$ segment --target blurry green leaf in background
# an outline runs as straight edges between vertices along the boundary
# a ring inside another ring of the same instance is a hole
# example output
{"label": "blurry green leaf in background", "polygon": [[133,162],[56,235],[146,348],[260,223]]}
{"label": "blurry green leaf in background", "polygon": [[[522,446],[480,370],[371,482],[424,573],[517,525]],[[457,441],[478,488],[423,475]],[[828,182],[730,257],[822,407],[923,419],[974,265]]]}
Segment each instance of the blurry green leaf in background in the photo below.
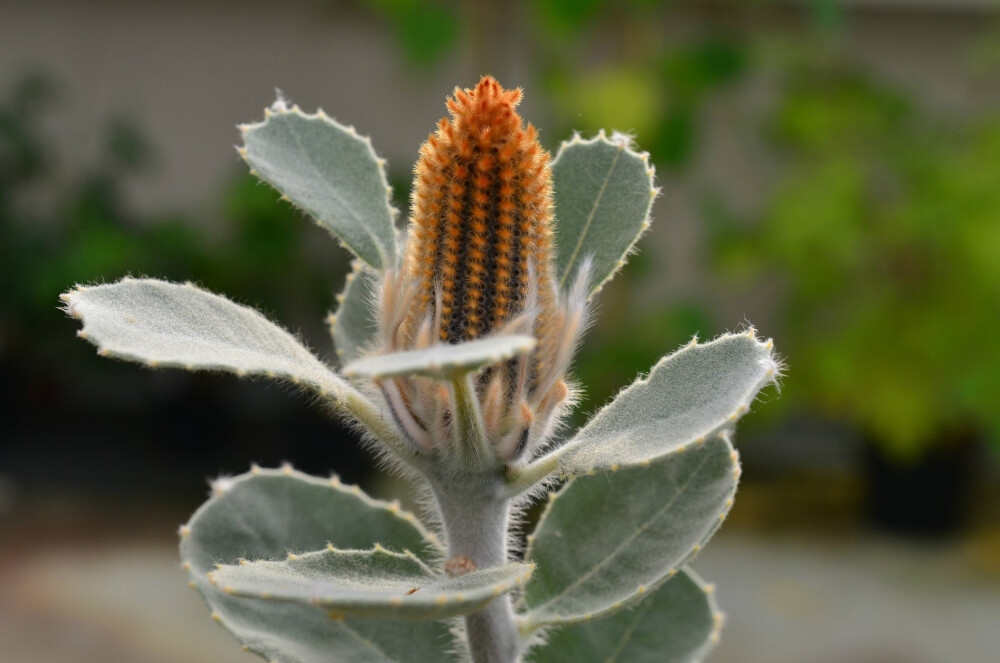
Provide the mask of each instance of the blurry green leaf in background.
{"label": "blurry green leaf in background", "polygon": [[12,285],[0,293],[0,358],[37,366],[61,364],[80,353],[63,353],[65,330],[59,316],[53,316],[52,295],[69,284],[102,281],[128,274],[157,276],[174,280],[196,279],[213,290],[224,290],[315,331],[313,338],[326,338],[318,313],[329,308],[334,287],[347,266],[346,255],[325,243],[309,241],[311,233],[321,235],[323,231],[301,221],[297,212],[250,176],[238,176],[221,192],[220,223],[209,223],[178,213],[139,214],[127,207],[124,190],[129,181],[143,176],[155,167],[155,154],[139,127],[124,117],[110,117],[97,130],[103,149],[88,163],[72,167],[44,132],[44,122],[60,101],[60,85],[51,76],[29,73],[0,92],[0,229],[5,239],[0,245],[0,278]]}
{"label": "blurry green leaf in background", "polygon": [[1000,312],[1000,218],[1000,115],[991,114],[963,123],[944,124],[907,102],[900,93],[844,64],[792,62],[770,126],[776,146],[786,160],[782,174],[759,217],[759,225],[748,234],[732,228],[716,237],[720,266],[742,279],[754,273],[775,275],[781,282],[780,314],[791,365],[783,407],[847,417],[891,458],[911,461],[930,449],[971,433],[1000,439],[996,397],[1000,390],[1000,346],[991,340]]}
{"label": "blurry green leaf in background", "polygon": [[452,4],[444,0],[359,0],[361,4],[368,6],[389,24],[400,48],[408,61],[419,67],[425,67],[439,62],[441,58],[453,50],[457,44],[460,28],[459,18]]}

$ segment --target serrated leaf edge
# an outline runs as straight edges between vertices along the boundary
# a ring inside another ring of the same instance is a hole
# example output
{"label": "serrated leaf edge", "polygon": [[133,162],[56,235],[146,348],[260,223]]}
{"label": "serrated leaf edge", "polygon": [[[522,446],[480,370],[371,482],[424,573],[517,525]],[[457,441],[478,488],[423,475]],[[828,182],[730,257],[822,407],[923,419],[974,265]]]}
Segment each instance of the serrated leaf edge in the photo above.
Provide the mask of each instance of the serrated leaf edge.
{"label": "serrated leaf edge", "polygon": [[[750,408],[758,393],[770,384],[775,384],[781,375],[781,365],[774,353],[772,338],[762,342],[757,336],[755,328],[751,327],[746,331],[736,334],[731,333],[723,334],[706,343],[699,343],[696,335],[691,341],[677,350],[662,357],[644,376],[640,375],[637,379],[619,391],[587,421],[581,431],[598,420],[606,410],[614,405],[617,399],[634,388],[639,388],[649,384],[649,379],[653,372],[685,353],[696,348],[704,348],[742,336],[756,341],[761,348],[767,351],[767,368],[763,378],[746,391],[739,405],[721,421],[696,438],[674,449],[682,451],[689,445],[702,443],[707,439],[732,430],[739,419],[749,412]],[[573,448],[575,440],[571,439],[564,445],[548,455],[560,459],[560,478],[566,478],[591,473],[595,469],[601,469],[605,466],[585,469],[578,469],[561,466],[562,457]],[[674,451],[669,449],[663,454],[653,456],[648,460],[655,460]]]}
{"label": "serrated leaf edge", "polygon": [[[696,556],[718,530],[733,506],[741,472],[738,453],[732,445],[728,431],[723,431],[711,436],[722,440],[728,445],[733,469],[733,485],[722,510],[714,520],[712,525],[708,530],[677,563],[651,584],[637,586],[633,594],[612,604],[606,608],[570,618],[544,619],[533,620],[530,615],[538,609],[525,609],[520,612],[521,628],[524,633],[530,633],[540,628],[551,625],[565,625],[589,621],[610,615],[634,605],[643,599],[647,593],[655,591],[674,576]],[[653,463],[666,461],[669,457],[681,455],[692,446],[702,446],[709,437],[701,437],[692,445],[684,445],[654,458],[627,464],[614,464],[601,470],[612,473],[625,468],[647,467]],[[579,476],[592,476],[596,474],[597,469],[592,469],[585,474],[573,476],[555,492],[549,492],[544,507],[534,531],[538,531],[542,527],[555,503]],[[527,548],[524,559],[530,560],[535,537],[533,533],[526,536]],[[524,608],[523,599],[520,607]]]}
{"label": "serrated leaf edge", "polygon": [[351,260],[351,270],[346,275],[344,285],[340,292],[335,297],[337,304],[337,310],[329,312],[326,318],[326,322],[328,326],[331,339],[333,341],[335,353],[339,360],[343,361],[344,357],[344,350],[336,343],[336,330],[342,309],[346,300],[346,294],[350,288],[357,287],[356,281],[362,277],[365,271],[373,268],[359,258]]}
{"label": "serrated leaf edge", "polygon": [[218,479],[211,483],[212,496],[197,509],[185,525],[180,526],[179,532],[182,539],[190,534],[190,523],[197,519],[203,511],[238,484],[262,476],[288,476],[318,486],[331,487],[344,493],[348,493],[360,499],[367,506],[386,511],[414,526],[425,540],[431,545],[431,551],[436,555],[444,555],[444,548],[438,536],[426,528],[420,519],[411,512],[402,508],[398,500],[386,501],[371,497],[356,484],[345,484],[334,474],[325,480],[296,470],[288,463],[276,468],[263,468],[253,463],[250,471],[237,476]]}
{"label": "serrated leaf edge", "polygon": [[[278,185],[264,177],[249,161],[245,144],[247,133],[264,127],[274,116],[295,115],[307,120],[326,122],[366,146],[375,163],[385,191],[385,200],[394,232],[393,241],[387,249],[393,253],[386,256],[380,241],[373,237],[374,243],[384,264],[380,266],[368,265],[379,273],[393,266],[397,258],[399,233],[396,223],[401,211],[392,204],[393,190],[388,181],[386,169],[387,161],[376,153],[370,137],[358,132],[353,125],[342,124],[319,108],[313,114],[305,113],[296,103],[289,107],[280,96],[271,106],[264,109],[265,120],[237,125],[245,145],[235,147],[237,152],[247,165],[251,174],[267,184],[280,193],[280,198],[311,218],[328,232],[334,235],[338,242],[360,260],[364,260],[344,238],[334,233],[309,211],[303,208],[284,193]],[[366,224],[360,224],[370,233]]]}
{"label": "serrated leaf edge", "polygon": [[[650,161],[649,152],[635,150],[632,146],[633,142],[632,138],[623,132],[613,131],[610,139],[605,129],[600,129],[595,136],[589,139],[583,138],[580,132],[574,131],[571,139],[561,142],[550,167],[554,169],[559,159],[568,148],[579,146],[590,146],[600,142],[618,148],[619,153],[625,152],[640,159],[646,167],[646,173],[649,179],[650,195],[645,215],[645,219],[638,232],[619,257],[614,270],[598,283],[591,284],[591,290],[588,299],[593,297],[602,290],[603,286],[615,276],[623,268],[627,261],[627,257],[635,251],[635,246],[651,227],[651,214],[654,201],[661,194],[661,188],[655,185],[655,167]],[[577,254],[587,233],[586,229],[579,239],[565,271],[560,280],[559,286],[561,290],[573,272],[572,266],[578,259]],[[604,186],[614,168],[613,164],[605,178]],[[567,247],[556,247],[561,251]],[[556,212],[558,224],[558,209]],[[600,199],[595,204],[595,208]]]}
{"label": "serrated leaf edge", "polygon": [[138,279],[130,276],[126,276],[110,284],[96,284],[89,286],[79,284],[59,297],[64,304],[63,310],[70,316],[82,323],[82,328],[77,331],[77,337],[87,341],[96,347],[98,356],[116,359],[145,366],[150,369],[169,368],[185,370],[190,372],[199,371],[231,374],[239,378],[252,377],[263,377],[283,380],[298,386],[309,388],[322,397],[339,401],[349,398],[350,385],[331,380],[325,382],[306,379],[299,375],[277,371],[256,371],[234,370],[225,365],[209,366],[169,361],[149,360],[140,355],[118,352],[103,345],[87,331],[88,323],[74,305],[75,296],[85,292],[91,287],[124,283],[150,281],[160,284],[184,287],[222,300],[229,304],[249,309],[285,334],[308,353],[316,368],[334,378],[338,377],[334,371],[308,349],[302,340],[255,308],[241,304],[219,294],[198,286],[190,280],[180,283],[151,278]]}

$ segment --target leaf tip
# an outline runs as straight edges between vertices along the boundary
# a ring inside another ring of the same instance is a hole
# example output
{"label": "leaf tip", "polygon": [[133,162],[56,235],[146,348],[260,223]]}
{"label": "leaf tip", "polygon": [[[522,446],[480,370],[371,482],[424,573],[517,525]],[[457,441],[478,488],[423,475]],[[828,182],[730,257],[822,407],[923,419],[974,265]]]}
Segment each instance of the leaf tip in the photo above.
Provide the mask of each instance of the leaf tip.
{"label": "leaf tip", "polygon": [[232,488],[235,483],[234,478],[226,476],[221,476],[211,482],[210,486],[212,494],[216,496],[220,496],[228,492]]}

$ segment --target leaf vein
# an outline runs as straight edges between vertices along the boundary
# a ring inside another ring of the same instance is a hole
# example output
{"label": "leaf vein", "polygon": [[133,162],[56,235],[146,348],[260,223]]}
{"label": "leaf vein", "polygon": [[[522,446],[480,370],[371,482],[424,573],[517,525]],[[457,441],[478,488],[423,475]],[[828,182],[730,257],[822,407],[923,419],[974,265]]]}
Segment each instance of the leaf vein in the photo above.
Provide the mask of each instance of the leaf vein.
{"label": "leaf vein", "polygon": [[577,259],[580,250],[596,214],[601,201],[616,166],[619,158],[623,150],[619,149],[615,154],[608,171],[601,185],[596,198],[565,269],[560,279],[559,286],[560,290],[564,287],[567,279],[572,272],[572,267]]}
{"label": "leaf vein", "polygon": [[[315,178],[332,197],[337,200],[362,230],[366,233],[373,243],[376,252],[383,263],[382,268],[389,268],[387,257],[382,249],[381,243],[368,226],[337,191],[326,180],[310,154],[305,148],[298,133],[290,123],[285,123],[286,128],[292,137],[306,161],[313,171]],[[340,240],[350,247],[351,243],[342,235],[338,233]]]}
{"label": "leaf vein", "polygon": [[654,602],[650,597],[646,602],[635,611],[635,617],[626,629],[620,641],[606,661],[606,663],[616,663],[621,655],[624,651],[633,634],[638,627],[645,615],[651,608]]}
{"label": "leaf vein", "polygon": [[531,612],[538,612],[570,593],[592,577],[604,566],[610,562],[638,537],[651,527],[653,523],[661,517],[663,513],[670,509],[679,497],[684,494],[712,456],[708,453],[693,470],[685,483],[681,485],[669,501],[642,524],[637,527],[636,531],[624,540],[611,552],[573,582],[568,585],[560,592],[534,608]]}

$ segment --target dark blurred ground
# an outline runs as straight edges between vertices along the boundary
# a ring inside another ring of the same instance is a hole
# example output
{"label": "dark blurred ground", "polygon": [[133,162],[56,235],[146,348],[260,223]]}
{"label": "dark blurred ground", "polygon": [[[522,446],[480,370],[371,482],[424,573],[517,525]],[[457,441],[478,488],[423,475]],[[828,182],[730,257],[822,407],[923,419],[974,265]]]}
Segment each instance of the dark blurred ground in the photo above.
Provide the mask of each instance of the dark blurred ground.
{"label": "dark blurred ground", "polygon": [[249,659],[213,624],[177,568],[173,531],[205,497],[206,478],[288,460],[307,472],[339,475],[383,495],[402,490],[376,473],[353,437],[300,397],[277,385],[140,369],[99,359],[56,308],[58,294],[75,282],[110,281],[128,273],[194,281],[257,307],[303,336],[322,357],[333,357],[323,318],[343,280],[348,258],[325,235],[245,174],[233,150],[236,123],[258,118],[278,85],[305,108],[321,107],[364,132],[389,162],[400,208],[406,205],[410,163],[453,85],[471,85],[485,71],[526,90],[524,114],[539,126],[550,150],[573,129],[626,128],[651,153],[663,191],[641,251],[598,301],[598,317],[576,367],[589,395],[580,412],[591,411],[693,333],[708,338],[751,321],[782,350],[789,366],[781,395],[766,393],[737,437],[745,467],[743,489],[729,522],[697,566],[718,588],[729,626],[712,661],[899,663],[1000,661],[1000,411],[1000,345],[994,336],[1000,301],[1000,26],[993,3],[976,0],[758,2],[484,2],[296,0],[276,9],[272,2],[10,0],[0,8],[0,403],[0,655],[4,663],[221,661]]}

